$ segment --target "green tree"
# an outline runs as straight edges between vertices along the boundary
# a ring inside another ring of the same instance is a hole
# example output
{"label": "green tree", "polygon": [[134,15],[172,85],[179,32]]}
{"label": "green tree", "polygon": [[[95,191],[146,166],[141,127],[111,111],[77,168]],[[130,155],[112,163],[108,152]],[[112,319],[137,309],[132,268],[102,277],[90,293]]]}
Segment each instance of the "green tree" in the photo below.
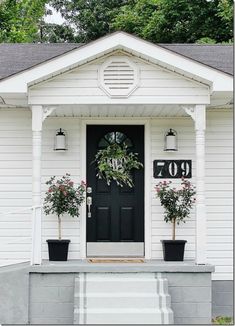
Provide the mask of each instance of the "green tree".
{"label": "green tree", "polygon": [[40,21],[45,13],[45,6],[46,0],[39,0],[35,1],[29,0],[4,0],[0,2],[0,42],[11,42],[15,43],[26,42],[31,42],[38,38],[38,34]]}
{"label": "green tree", "polygon": [[70,26],[65,23],[61,25],[49,23],[41,22],[40,25],[40,32],[38,36],[38,41],[42,42],[53,43],[57,43],[72,42],[76,43],[77,42],[76,31]]}
{"label": "green tree", "polygon": [[122,7],[120,13],[114,18],[113,25],[113,29],[121,29],[131,33],[135,33],[140,36],[148,40],[155,42],[172,43],[184,43],[186,42],[193,43],[198,40],[207,38],[207,40],[212,39],[213,43],[223,42],[227,42],[233,38],[233,1],[231,0],[168,0],[134,0]]}
{"label": "green tree", "polygon": [[112,32],[114,28],[111,23],[115,17],[119,13],[121,6],[130,2],[131,1],[125,0],[60,0],[51,0],[50,4],[58,11],[61,13],[62,17],[66,19],[67,23],[74,27],[77,32],[76,40],[79,42],[87,42],[98,38]]}

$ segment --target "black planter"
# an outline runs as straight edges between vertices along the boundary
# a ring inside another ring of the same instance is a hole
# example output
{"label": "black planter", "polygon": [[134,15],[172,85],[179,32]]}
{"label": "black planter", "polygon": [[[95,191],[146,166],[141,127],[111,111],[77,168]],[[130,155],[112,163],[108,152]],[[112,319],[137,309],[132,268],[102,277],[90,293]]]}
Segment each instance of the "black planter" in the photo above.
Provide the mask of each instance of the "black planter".
{"label": "black planter", "polygon": [[184,251],[186,240],[161,240],[162,243],[164,260],[167,261],[183,261],[184,259]]}
{"label": "black planter", "polygon": [[49,256],[49,260],[52,261],[67,261],[68,251],[70,240],[58,240],[52,239],[54,240],[47,240],[48,246]]}

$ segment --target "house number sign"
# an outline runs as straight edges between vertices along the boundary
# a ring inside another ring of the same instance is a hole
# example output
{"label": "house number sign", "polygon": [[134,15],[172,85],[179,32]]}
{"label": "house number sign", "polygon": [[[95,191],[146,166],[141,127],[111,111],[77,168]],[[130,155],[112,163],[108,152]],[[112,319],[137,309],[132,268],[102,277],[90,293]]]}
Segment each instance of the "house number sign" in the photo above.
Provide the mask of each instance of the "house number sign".
{"label": "house number sign", "polygon": [[192,161],[190,160],[154,160],[153,165],[153,172],[154,178],[180,178],[184,177],[187,178],[191,178],[192,176]]}

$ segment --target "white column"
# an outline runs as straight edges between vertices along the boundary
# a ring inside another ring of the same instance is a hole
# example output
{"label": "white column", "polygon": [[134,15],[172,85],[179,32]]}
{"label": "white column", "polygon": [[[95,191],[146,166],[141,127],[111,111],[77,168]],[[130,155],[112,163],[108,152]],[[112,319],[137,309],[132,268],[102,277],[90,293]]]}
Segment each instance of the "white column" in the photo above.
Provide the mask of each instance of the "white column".
{"label": "white column", "polygon": [[206,109],[205,105],[195,105],[195,107],[184,107],[185,111],[191,116],[194,121],[195,125],[196,143],[196,193],[196,234],[196,264],[206,264],[206,256],[207,234],[206,216],[205,193],[205,140],[206,118]]}
{"label": "white column", "polygon": [[196,264],[206,264],[206,249],[207,241],[206,237],[207,233],[206,217],[205,194],[205,140],[206,118],[206,112],[205,105],[196,105],[195,110],[195,121],[196,143],[196,185],[197,189],[196,212]]}
{"label": "white column", "polygon": [[42,232],[41,221],[42,216],[41,199],[41,151],[42,133],[43,111],[42,106],[31,106],[32,114],[32,198],[34,209],[33,208],[32,225],[32,242],[31,265],[41,264],[42,257],[42,241],[41,236]]}

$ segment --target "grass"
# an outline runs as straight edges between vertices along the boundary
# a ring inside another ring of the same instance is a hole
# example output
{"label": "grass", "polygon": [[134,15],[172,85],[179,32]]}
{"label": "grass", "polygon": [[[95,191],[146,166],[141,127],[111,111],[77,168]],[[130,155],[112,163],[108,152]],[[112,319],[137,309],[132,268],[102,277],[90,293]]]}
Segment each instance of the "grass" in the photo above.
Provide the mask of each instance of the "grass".
{"label": "grass", "polygon": [[212,318],[212,323],[216,325],[233,325],[233,321],[231,317],[223,316],[219,316],[215,317],[213,320]]}

